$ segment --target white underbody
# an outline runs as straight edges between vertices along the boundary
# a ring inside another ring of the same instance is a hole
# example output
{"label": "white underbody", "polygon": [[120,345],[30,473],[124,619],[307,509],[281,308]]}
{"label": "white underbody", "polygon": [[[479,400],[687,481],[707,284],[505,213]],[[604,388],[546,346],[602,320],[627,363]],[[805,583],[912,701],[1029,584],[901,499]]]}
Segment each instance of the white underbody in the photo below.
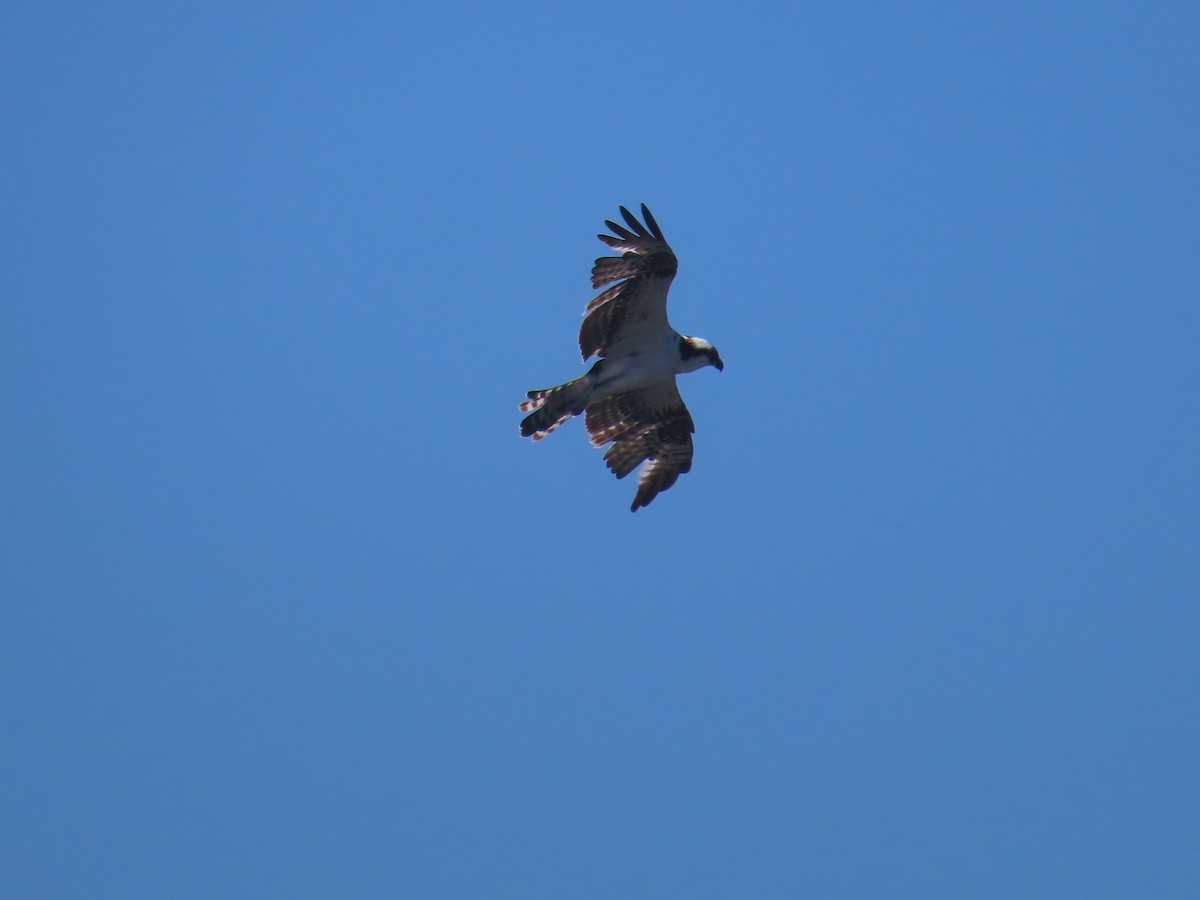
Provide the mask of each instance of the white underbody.
{"label": "white underbody", "polygon": [[708,362],[704,358],[681,360],[678,348],[679,335],[672,330],[665,333],[653,344],[638,351],[604,358],[597,374],[589,373],[587,377],[593,388],[592,397],[597,399],[636,390],[671,380],[679,373],[693,370]]}

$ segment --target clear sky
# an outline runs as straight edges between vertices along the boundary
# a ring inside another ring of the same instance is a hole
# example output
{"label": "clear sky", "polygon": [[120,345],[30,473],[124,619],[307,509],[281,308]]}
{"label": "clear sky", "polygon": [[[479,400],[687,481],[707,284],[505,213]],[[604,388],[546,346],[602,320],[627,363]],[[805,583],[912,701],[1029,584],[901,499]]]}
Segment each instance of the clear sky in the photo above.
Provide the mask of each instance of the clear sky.
{"label": "clear sky", "polygon": [[[3,406],[0,667],[0,895],[15,897],[1046,897],[1187,897],[1200,883],[1200,13],[1195,3],[155,4],[10,4],[0,17],[3,143],[0,387]],[[536,446],[517,435],[523,393],[579,374],[576,334],[604,219],[647,201],[681,260],[670,307],[676,328],[714,341],[727,364],[680,379],[697,426],[695,468],[646,510],[629,513],[634,483],[612,479],[575,420]]]}

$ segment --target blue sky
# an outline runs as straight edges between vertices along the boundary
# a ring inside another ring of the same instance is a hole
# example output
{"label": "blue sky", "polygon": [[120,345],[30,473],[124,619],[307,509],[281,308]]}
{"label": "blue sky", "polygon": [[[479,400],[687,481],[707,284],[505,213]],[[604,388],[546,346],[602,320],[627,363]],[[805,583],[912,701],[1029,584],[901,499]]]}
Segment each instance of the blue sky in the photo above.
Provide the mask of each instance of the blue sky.
{"label": "blue sky", "polygon": [[[4,417],[0,880],[4,895],[146,897],[1186,897],[1200,879],[1199,668],[1200,248],[1200,15],[1192,3],[355,5],[12,5],[3,13],[3,247],[0,367]],[[629,514],[633,483],[613,480],[575,421],[536,446],[517,437],[523,392],[582,372],[574,342],[603,219],[647,201],[681,259],[670,308],[675,327],[713,340],[727,363],[681,380],[697,426],[695,468],[648,509]]]}

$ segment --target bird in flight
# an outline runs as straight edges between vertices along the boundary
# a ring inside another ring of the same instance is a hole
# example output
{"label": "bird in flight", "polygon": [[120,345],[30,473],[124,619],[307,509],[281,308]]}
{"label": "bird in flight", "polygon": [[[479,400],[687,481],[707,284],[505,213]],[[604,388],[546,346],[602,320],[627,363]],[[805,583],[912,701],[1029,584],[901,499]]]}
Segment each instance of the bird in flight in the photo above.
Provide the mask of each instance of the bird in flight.
{"label": "bird in flight", "polygon": [[694,424],[678,390],[675,376],[711,365],[723,371],[723,362],[716,348],[706,339],[678,334],[667,320],[667,293],[677,270],[677,259],[648,207],[641,204],[642,222],[625,207],[619,207],[626,226],[607,219],[605,223],[612,234],[598,234],[600,240],[623,255],[599,257],[592,270],[592,286],[606,288],[586,305],[579,340],[583,360],[599,358],[586,374],[553,388],[529,391],[520,409],[528,414],[521,423],[521,434],[538,441],[573,416],[583,413],[593,446],[611,445],[604,456],[608,468],[620,479],[642,465],[631,512],[645,506],[692,467]]}

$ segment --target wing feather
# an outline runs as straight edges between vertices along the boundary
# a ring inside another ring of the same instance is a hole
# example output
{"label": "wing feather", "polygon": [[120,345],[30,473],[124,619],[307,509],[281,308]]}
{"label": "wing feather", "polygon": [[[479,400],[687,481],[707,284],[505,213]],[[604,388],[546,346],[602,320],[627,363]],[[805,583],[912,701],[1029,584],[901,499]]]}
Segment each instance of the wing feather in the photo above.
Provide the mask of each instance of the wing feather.
{"label": "wing feather", "polygon": [[624,206],[618,207],[623,217],[632,229],[641,237],[649,237],[649,233],[645,226]]}
{"label": "wing feather", "polygon": [[648,506],[657,494],[673,486],[679,475],[690,471],[693,454],[693,445],[689,435],[685,441],[671,442],[664,442],[659,445],[655,457],[646,464],[639,475],[638,490],[630,510],[635,511],[640,507]]}
{"label": "wing feather", "polygon": [[[605,224],[611,231],[623,240],[627,241],[635,239],[635,234],[622,227],[611,220],[606,219]],[[606,242],[612,239],[608,236],[602,234],[597,236]]]}
{"label": "wing feather", "polygon": [[676,381],[672,378],[655,386],[604,398],[588,405],[585,420],[594,445],[611,444],[604,457],[607,465],[618,478],[623,478],[645,462],[638,479],[638,489],[631,510],[647,506],[657,494],[673,485],[680,475],[690,470],[693,452],[694,423],[679,393]]}
{"label": "wing feather", "polygon": [[604,357],[636,352],[653,343],[670,327],[666,313],[667,292],[677,270],[677,259],[646,205],[641,207],[646,226],[623,205],[619,210],[629,227],[625,227],[611,220],[604,221],[613,234],[598,234],[599,239],[623,255],[598,257],[592,270],[592,287],[608,287],[587,304],[579,336],[580,350],[585,360],[593,355]]}
{"label": "wing feather", "polygon": [[641,209],[643,217],[652,235],[658,240],[665,242],[662,231],[646,204],[642,202]]}

